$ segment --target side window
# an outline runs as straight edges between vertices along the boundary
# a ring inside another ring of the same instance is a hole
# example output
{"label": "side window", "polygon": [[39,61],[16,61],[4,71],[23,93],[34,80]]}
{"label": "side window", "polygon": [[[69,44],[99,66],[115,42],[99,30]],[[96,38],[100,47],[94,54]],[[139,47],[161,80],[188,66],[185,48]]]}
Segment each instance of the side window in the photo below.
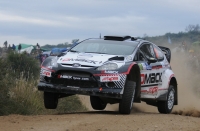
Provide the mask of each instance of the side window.
{"label": "side window", "polygon": [[158,60],[163,60],[164,59],[164,55],[161,49],[158,47],[154,45],[154,49],[155,55]]}
{"label": "side window", "polygon": [[138,51],[135,56],[134,59],[134,61],[147,61],[143,53],[139,50]]}
{"label": "side window", "polygon": [[154,50],[151,44],[145,44],[141,46],[140,49],[144,55],[148,58],[152,57],[155,58]]}

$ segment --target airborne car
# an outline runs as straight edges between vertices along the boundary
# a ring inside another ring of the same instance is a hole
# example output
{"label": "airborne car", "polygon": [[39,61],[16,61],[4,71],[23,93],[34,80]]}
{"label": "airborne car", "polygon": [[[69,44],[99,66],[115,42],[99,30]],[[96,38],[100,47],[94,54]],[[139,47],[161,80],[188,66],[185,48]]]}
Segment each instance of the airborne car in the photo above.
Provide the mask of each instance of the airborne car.
{"label": "airborne car", "polygon": [[41,66],[40,81],[38,85],[38,89],[44,92],[44,104],[47,109],[55,109],[58,103],[58,99],[72,95],[78,94],[89,95],[90,97],[91,106],[96,110],[104,110],[108,103],[112,104],[119,103],[119,113],[124,114],[130,114],[132,108],[133,102],[139,103],[143,101],[152,106],[157,106],[159,112],[166,114],[172,112],[173,106],[178,104],[177,89],[177,82],[170,65],[171,53],[169,48],[158,46],[148,41],[128,36],[104,36],[104,39],[86,39],[70,49],[62,56],[50,56],[43,62]]}

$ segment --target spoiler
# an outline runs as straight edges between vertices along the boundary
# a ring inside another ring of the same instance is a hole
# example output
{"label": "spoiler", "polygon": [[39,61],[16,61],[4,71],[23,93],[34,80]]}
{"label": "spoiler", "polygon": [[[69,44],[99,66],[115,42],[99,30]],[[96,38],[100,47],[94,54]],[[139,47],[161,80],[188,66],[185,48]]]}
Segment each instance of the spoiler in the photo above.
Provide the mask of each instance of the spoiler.
{"label": "spoiler", "polygon": [[170,63],[171,57],[171,50],[169,48],[161,46],[158,46],[164,53],[169,63]]}

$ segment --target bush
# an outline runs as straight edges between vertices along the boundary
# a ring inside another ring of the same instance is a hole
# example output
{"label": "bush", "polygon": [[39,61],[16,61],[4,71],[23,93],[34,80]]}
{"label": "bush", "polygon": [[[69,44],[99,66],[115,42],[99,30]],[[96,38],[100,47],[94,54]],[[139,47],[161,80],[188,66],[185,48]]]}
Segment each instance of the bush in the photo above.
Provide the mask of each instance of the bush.
{"label": "bush", "polygon": [[17,78],[19,78],[22,74],[24,79],[25,77],[28,80],[34,80],[39,78],[39,74],[40,70],[39,61],[35,59],[32,57],[31,57],[25,53],[19,54],[14,52],[10,52],[8,55],[7,60],[8,65],[9,65],[11,70],[13,70],[13,75]]}
{"label": "bush", "polygon": [[31,57],[27,56],[27,54],[17,54],[11,51],[7,56],[6,58],[0,58],[0,71],[1,69],[0,78],[0,93],[1,91],[0,100],[0,115],[19,114],[25,115],[42,114],[49,114],[62,113],[69,112],[84,111],[87,109],[82,104],[77,96],[72,96],[65,98],[63,98],[59,100],[60,102],[57,109],[55,110],[48,110],[44,108],[43,99],[43,92],[41,92],[37,90],[37,86],[39,79],[39,75],[40,69],[38,61]]}

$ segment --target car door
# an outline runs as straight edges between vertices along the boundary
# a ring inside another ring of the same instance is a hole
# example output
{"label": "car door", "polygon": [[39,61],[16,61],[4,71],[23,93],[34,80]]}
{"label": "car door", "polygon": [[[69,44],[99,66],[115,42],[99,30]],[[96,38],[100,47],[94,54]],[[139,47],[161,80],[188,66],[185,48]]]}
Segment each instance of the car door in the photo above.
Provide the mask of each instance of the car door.
{"label": "car door", "polygon": [[159,70],[158,69],[158,68],[160,64],[157,60],[156,55],[154,51],[154,47],[153,44],[145,42],[139,48],[137,54],[137,62],[140,68],[141,72],[141,98],[154,98],[157,94],[158,89],[158,85],[161,80],[161,75]]}
{"label": "car door", "polygon": [[159,75],[160,79],[158,83],[158,90],[166,89],[167,88],[162,86],[167,85],[168,80],[167,82],[166,80],[164,81],[163,77],[164,79],[163,73],[164,73],[166,69],[170,68],[170,64],[169,63],[171,55],[172,54],[166,54],[166,57],[164,53],[158,46],[154,45],[153,46],[154,50],[156,59],[157,59],[157,65],[155,67],[151,67],[159,73]]}

